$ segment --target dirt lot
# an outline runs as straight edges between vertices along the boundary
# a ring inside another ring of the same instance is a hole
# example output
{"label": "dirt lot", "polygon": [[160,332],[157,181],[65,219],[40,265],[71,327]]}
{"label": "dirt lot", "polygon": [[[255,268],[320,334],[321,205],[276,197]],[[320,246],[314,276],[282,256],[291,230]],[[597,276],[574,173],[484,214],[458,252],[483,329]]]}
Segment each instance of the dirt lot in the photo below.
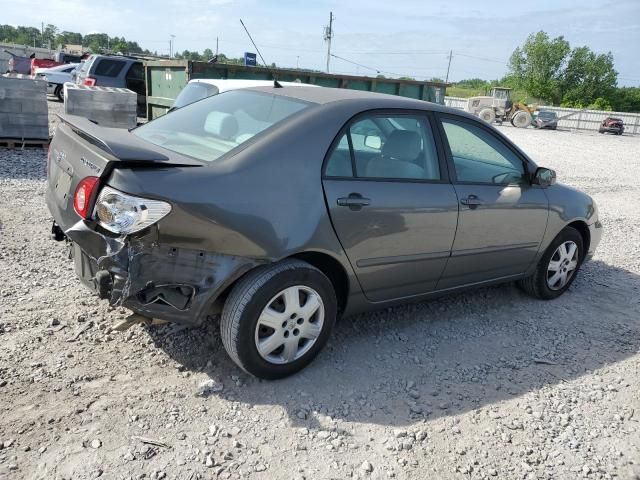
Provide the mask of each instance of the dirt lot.
{"label": "dirt lot", "polygon": [[533,301],[510,284],[340,321],[326,350],[304,372],[284,381],[265,382],[246,376],[229,360],[220,343],[215,318],[198,330],[174,326],[135,328],[123,333],[111,332],[111,325],[128,314],[88,295],[75,277],[63,245],[49,239],[50,217],[43,200],[45,152],[39,151],[0,151],[0,462],[0,478],[73,479],[192,479],[207,478],[298,479],[388,478],[407,479],[511,479],[640,478],[640,186],[640,138],[502,128],[541,164],[557,169],[559,180],[589,192],[598,202],[606,233],[595,260],[585,266],[570,291],[555,302]]}

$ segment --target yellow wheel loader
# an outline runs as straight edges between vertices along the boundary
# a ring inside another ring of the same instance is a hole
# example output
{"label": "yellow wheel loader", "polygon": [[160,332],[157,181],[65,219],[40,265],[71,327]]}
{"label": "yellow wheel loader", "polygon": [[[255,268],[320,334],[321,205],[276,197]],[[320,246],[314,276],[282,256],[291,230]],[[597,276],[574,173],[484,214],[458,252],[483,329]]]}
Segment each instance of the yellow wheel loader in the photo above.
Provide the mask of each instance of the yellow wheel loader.
{"label": "yellow wheel loader", "polygon": [[520,128],[525,128],[532,124],[532,114],[537,110],[537,106],[530,106],[522,102],[513,103],[511,99],[511,88],[495,87],[490,90],[490,96],[478,96],[469,98],[465,110],[479,117],[488,123],[497,122],[501,124],[505,121],[510,121],[513,126]]}

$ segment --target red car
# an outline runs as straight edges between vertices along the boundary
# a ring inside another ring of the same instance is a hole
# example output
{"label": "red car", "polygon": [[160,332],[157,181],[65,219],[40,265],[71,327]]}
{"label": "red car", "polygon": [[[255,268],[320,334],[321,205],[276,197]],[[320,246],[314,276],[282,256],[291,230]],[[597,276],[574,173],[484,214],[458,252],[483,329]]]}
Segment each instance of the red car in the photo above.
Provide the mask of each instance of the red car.
{"label": "red car", "polygon": [[601,124],[599,128],[599,133],[604,134],[605,132],[620,135],[624,132],[624,122],[620,119],[611,117],[607,117]]}

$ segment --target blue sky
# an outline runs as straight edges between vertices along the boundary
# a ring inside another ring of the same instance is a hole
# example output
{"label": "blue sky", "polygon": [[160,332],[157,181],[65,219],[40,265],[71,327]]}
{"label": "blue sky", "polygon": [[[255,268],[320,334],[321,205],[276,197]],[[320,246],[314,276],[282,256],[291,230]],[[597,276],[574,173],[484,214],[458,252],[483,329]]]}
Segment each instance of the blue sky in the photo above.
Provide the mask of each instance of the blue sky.
{"label": "blue sky", "polygon": [[564,35],[573,46],[587,45],[597,52],[611,51],[614,55],[620,85],[640,86],[640,62],[637,50],[640,45],[640,0],[550,0],[481,2],[476,0],[458,0],[454,2],[415,0],[376,1],[372,0],[318,0],[311,2],[288,0],[157,0],[153,1],[117,0],[46,0],[34,8],[33,0],[2,0],[2,23],[39,26],[42,21],[55,24],[61,29],[87,33],[104,32],[137,41],[145,48],[167,54],[170,34],[175,34],[175,47],[178,51],[214,49],[217,35],[222,53],[234,56],[253,50],[239,22],[239,17],[245,21],[267,61],[286,66],[324,69],[326,61],[326,45],[321,36],[331,10],[335,14],[333,49],[334,54],[361,66],[336,58],[331,58],[331,72],[376,75],[376,70],[420,78],[445,77],[449,50],[453,50],[450,80],[477,77],[488,79],[499,78],[506,72],[506,63],[514,48],[521,44],[528,34],[543,29],[553,36]]}

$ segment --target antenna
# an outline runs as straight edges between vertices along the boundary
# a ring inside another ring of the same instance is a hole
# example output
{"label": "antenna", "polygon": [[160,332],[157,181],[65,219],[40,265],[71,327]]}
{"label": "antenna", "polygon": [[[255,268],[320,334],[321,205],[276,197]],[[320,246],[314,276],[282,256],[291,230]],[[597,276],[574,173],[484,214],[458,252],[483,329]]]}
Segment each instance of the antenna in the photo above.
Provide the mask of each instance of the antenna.
{"label": "antenna", "polygon": [[270,66],[269,67],[256,44],[252,38],[249,32],[241,18],[240,21],[244,29],[265,66],[270,72],[274,79],[274,88],[282,88],[282,85],[277,81],[277,77],[275,73]]}

